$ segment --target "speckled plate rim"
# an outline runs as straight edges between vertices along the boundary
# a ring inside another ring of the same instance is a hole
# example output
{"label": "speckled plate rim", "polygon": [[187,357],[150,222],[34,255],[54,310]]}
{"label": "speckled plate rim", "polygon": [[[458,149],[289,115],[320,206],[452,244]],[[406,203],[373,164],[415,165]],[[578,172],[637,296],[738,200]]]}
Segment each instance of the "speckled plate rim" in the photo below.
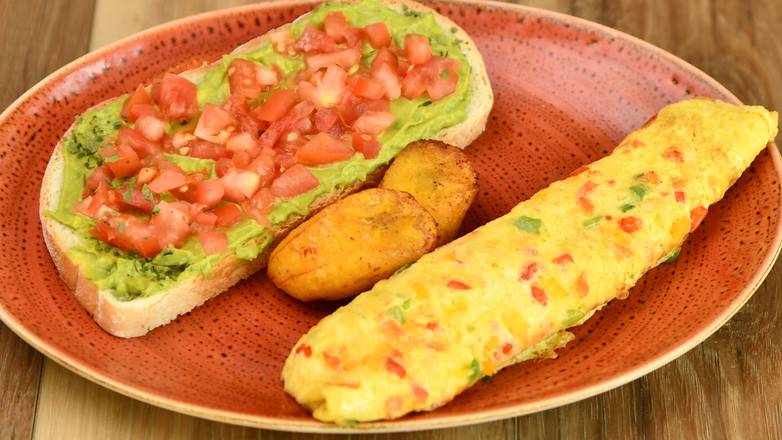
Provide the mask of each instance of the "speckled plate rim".
{"label": "speckled plate rim", "polygon": [[[664,353],[625,373],[584,388],[533,402],[459,415],[450,415],[434,418],[367,423],[355,428],[351,428],[321,423],[313,419],[306,421],[292,421],[240,412],[219,410],[200,405],[195,405],[166,397],[121,383],[61,351],[33,332],[0,303],[0,320],[26,342],[48,357],[69,370],[87,379],[121,394],[169,410],[216,421],[265,429],[299,432],[328,433],[365,433],[398,432],[437,429],[489,422],[533,413],[576,402],[621,386],[653,371],[681,356],[702,342],[724,325],[751,297],[759,288],[769,273],[782,249],[782,212],[777,219],[776,233],[770,249],[750,281],[734,300],[709,325]],[[741,103],[735,95],[700,69],[664,50],[631,35],[591,21],[561,13],[527,6],[492,1],[468,0],[445,0],[452,4],[477,7],[545,18],[584,29],[593,30],[636,46],[642,51],[649,52],[688,71],[714,88],[734,103]],[[82,65],[103,57],[130,41],[153,34],[162,29],[228,13],[274,9],[283,4],[287,6],[303,6],[321,2],[317,0],[283,0],[211,11],[168,22],[137,33],[78,58],[50,74],[14,101],[0,116],[0,125],[6,123],[12,113],[40,89],[56,78],[58,79]],[[782,180],[782,158],[775,144],[770,142],[768,149],[777,174]]]}

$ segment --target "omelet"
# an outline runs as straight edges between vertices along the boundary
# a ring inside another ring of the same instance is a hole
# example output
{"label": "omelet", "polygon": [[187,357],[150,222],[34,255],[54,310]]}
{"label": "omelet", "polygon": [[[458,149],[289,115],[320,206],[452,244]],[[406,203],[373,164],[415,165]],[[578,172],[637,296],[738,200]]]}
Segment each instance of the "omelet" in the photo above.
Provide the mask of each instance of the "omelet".
{"label": "omelet", "polygon": [[612,299],[622,298],[644,273],[672,256],[704,218],[710,205],[718,201],[777,133],[777,114],[756,106],[736,106],[708,99],[693,99],[666,106],[642,128],[629,134],[611,155],[579,169],[513,208],[511,212],[428,254],[407,269],[379,283],[314,326],[293,348],[282,370],[285,390],[321,420],[341,424],[396,418],[413,411],[425,411],[439,407],[483,377],[497,373],[502,368],[533,357],[554,356],[554,350],[573,338],[565,329],[582,323]]}

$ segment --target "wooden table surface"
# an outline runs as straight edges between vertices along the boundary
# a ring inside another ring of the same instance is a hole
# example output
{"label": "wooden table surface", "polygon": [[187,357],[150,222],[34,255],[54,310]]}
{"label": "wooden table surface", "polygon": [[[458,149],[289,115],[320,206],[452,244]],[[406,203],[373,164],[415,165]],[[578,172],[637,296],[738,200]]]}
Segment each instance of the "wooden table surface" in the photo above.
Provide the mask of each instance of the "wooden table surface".
{"label": "wooden table surface", "polygon": [[[528,416],[463,428],[375,437],[420,439],[575,438],[782,438],[782,300],[782,265],[777,263],[763,286],[735,317],[704,343],[667,366],[613,391],[571,405]],[[712,75],[744,101],[782,110],[782,37],[775,25],[782,21],[778,0],[691,0],[532,0],[523,3],[584,17],[632,34],[674,53]],[[233,426],[182,415],[127,398],[77,376],[45,358],[0,324],[0,437],[21,439],[211,438],[307,439],[319,436],[273,432]],[[0,110],[52,71],[83,54],[125,36],[163,22],[199,12],[246,3],[241,0],[0,0]]]}

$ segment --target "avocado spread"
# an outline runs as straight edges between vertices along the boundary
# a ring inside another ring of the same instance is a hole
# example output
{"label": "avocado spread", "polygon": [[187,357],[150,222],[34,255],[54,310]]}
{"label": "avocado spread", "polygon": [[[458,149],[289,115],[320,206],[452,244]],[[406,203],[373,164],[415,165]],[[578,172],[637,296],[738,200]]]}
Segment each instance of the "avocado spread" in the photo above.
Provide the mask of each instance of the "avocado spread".
{"label": "avocado spread", "polygon": [[[433,54],[458,59],[461,64],[456,92],[433,103],[425,94],[413,101],[402,97],[391,102],[390,111],[397,119],[379,138],[382,147],[377,157],[368,161],[360,153],[347,160],[323,166],[309,168],[319,181],[318,187],[296,197],[278,201],[267,215],[273,227],[268,228],[248,219],[226,230],[229,250],[222,254],[206,255],[197,238],[192,237],[180,248],[167,248],[151,259],[123,252],[92,237],[93,220],[74,212],[73,208],[81,199],[86,178],[101,162],[97,150],[106,139],[114,136],[125,123],[120,114],[125,97],[96,108],[78,117],[74,129],[63,141],[64,170],[63,183],[57,208],[49,213],[51,217],[75,230],[84,242],[70,249],[66,253],[79,265],[81,272],[101,290],[110,290],[117,299],[126,300],[154,295],[187,278],[208,273],[216,262],[229,256],[250,260],[256,258],[272,241],[273,229],[284,222],[292,215],[306,215],[313,201],[319,197],[363,179],[379,167],[387,163],[409,143],[436,135],[441,129],[458,124],[465,119],[470,95],[470,68],[459,46],[460,41],[450,34],[456,29],[443,31],[432,15],[406,10],[400,13],[386,7],[376,0],[365,0],[352,4],[325,3],[291,27],[291,33],[295,39],[307,25],[321,23],[330,11],[342,11],[352,26],[361,27],[380,21],[386,23],[393,38],[401,46],[406,34],[415,33],[428,36]],[[199,105],[224,102],[229,95],[227,67],[232,59],[239,57],[268,66],[276,64],[286,76],[306,67],[301,56],[290,57],[278,53],[267,43],[247,53],[225,56],[222,62],[212,67],[197,84]],[[166,154],[167,159],[189,172],[207,169],[214,173],[214,161]],[[371,63],[375,50],[367,43],[363,49],[362,63]]]}

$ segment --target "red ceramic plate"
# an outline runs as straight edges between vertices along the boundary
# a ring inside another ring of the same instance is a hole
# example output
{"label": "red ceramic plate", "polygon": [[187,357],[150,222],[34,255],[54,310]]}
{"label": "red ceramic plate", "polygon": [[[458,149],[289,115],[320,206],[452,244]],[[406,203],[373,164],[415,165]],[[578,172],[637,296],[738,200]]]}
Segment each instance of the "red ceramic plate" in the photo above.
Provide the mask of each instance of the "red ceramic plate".
{"label": "red ceramic plate", "polygon": [[[0,115],[0,284],[0,317],[10,328],[43,353],[81,375],[117,391],[152,404],[206,418],[273,429],[335,432],[343,429],[317,423],[282,390],[280,374],[283,361],[297,338],[333,308],[332,304],[304,305],[278,291],[261,273],[169,325],[134,340],[117,339],[101,331],[60,280],[42,240],[36,207],[41,179],[52,148],[77,115],[94,104],[133,89],[136,84],[216,58],[236,46],[311,9],[312,2],[285,2],[256,5],[204,14],[154,28],[79,59],[46,78]],[[464,226],[467,231],[504,213],[518,202],[585,163],[606,155],[619,140],[667,103],[700,95],[738,102],[730,92],[695,67],[628,35],[576,18],[535,9],[485,2],[436,4],[437,9],[466,28],[484,55],[497,99],[485,133],[467,150],[480,176],[481,190]],[[624,384],[668,362],[695,346],[727,321],[751,296],[771,267],[780,247],[780,156],[772,145],[754,163],[686,244],[677,263],[664,265],[644,277],[625,301],[615,301],[574,332],[578,339],[559,352],[559,359],[525,363],[507,369],[435,411],[366,426],[377,431],[428,429],[511,417],[569,403]]]}

